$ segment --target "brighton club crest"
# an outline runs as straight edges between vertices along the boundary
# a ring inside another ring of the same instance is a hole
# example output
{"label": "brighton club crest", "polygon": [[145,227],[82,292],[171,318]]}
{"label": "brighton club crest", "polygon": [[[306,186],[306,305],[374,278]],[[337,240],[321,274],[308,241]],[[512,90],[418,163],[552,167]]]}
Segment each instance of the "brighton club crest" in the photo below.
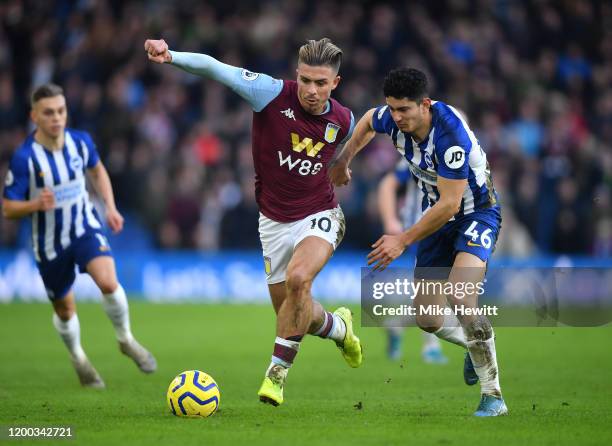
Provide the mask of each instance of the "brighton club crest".
{"label": "brighton club crest", "polygon": [[324,138],[326,142],[331,143],[335,142],[338,133],[340,129],[340,126],[334,124],[328,123],[325,132]]}

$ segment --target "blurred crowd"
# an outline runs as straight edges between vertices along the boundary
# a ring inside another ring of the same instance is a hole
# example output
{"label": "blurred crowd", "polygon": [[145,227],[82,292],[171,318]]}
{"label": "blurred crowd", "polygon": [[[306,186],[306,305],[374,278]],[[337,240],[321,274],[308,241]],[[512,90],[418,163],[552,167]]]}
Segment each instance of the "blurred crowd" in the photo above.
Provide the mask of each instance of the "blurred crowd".
{"label": "blurred crowd", "polygon": [[[297,49],[307,39],[328,36],[343,49],[342,80],[334,95],[359,117],[368,109],[384,102],[381,86],[386,71],[399,65],[423,69],[430,78],[431,96],[462,109],[490,159],[495,185],[504,207],[504,221],[498,254],[516,256],[555,253],[612,256],[612,3],[606,1],[568,0],[459,0],[383,2],[335,1],[176,1],[66,0],[44,1],[8,0],[0,4],[0,178],[4,178],[11,153],[31,130],[28,119],[31,88],[51,80],[64,86],[69,107],[69,126],[90,131],[113,181],[119,209],[152,234],[158,247],[207,250],[259,247],[250,140],[251,109],[225,86],[187,74],[173,67],[153,65],[142,50],[145,38],[164,38],[174,50],[204,52],[228,63],[282,78],[295,78]],[[379,180],[400,158],[386,137],[379,137],[356,159],[351,186],[336,190],[348,220],[344,247],[367,248],[383,231],[377,214],[376,187]],[[0,248],[17,244],[17,225],[4,219],[0,225]]]}

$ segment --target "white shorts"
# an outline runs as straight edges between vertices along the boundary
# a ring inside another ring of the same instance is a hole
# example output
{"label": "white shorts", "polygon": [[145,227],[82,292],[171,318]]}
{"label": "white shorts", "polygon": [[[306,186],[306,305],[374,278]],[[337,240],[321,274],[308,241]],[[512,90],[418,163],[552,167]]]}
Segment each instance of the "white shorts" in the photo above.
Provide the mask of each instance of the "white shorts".
{"label": "white shorts", "polygon": [[259,222],[259,228],[260,238],[263,250],[264,264],[268,284],[273,284],[285,281],[286,270],[295,248],[302,240],[309,236],[316,236],[330,243],[334,250],[341,242],[345,232],[345,217],[339,205],[337,207],[310,215],[299,221],[288,223],[281,223],[270,219],[260,213]]}

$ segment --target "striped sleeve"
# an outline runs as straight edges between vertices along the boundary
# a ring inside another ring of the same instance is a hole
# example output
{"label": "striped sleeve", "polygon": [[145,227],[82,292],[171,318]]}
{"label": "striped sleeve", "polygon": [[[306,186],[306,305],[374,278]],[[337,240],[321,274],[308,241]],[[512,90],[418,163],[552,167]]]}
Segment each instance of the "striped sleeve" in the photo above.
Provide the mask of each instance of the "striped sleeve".
{"label": "striped sleeve", "polygon": [[391,136],[395,125],[388,109],[388,106],[384,105],[376,108],[372,118],[372,128],[378,133],[385,133]]}
{"label": "striped sleeve", "polygon": [[89,169],[95,167],[100,160],[96,145],[88,132],[82,131],[77,133],[79,138],[84,144],[86,152],[85,156],[86,162],[86,167]]}
{"label": "striped sleeve", "polygon": [[442,122],[440,126],[441,130],[436,139],[435,144],[435,151],[438,162],[438,175],[448,179],[467,179],[469,174],[469,164],[468,160],[471,147],[471,142],[468,134],[461,121],[454,115]]}

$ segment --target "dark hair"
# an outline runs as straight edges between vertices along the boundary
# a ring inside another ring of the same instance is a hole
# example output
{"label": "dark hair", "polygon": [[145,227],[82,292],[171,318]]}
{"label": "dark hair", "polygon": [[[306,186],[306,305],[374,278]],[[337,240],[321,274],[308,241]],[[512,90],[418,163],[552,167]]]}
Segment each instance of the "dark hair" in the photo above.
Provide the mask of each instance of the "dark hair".
{"label": "dark hair", "polygon": [[307,65],[314,66],[330,66],[338,73],[342,59],[342,50],[338,47],[328,38],[323,38],[319,40],[308,40],[307,43],[300,47],[298,61]]}
{"label": "dark hair", "polygon": [[384,79],[383,90],[385,97],[392,97],[398,99],[406,98],[412,101],[419,102],[426,97],[428,97],[428,88],[427,77],[423,72],[413,68],[398,68],[390,71]]}
{"label": "dark hair", "polygon": [[32,91],[31,100],[31,104],[33,105],[37,102],[42,99],[47,98],[58,96],[64,94],[62,87],[52,83],[48,83],[39,86]]}

